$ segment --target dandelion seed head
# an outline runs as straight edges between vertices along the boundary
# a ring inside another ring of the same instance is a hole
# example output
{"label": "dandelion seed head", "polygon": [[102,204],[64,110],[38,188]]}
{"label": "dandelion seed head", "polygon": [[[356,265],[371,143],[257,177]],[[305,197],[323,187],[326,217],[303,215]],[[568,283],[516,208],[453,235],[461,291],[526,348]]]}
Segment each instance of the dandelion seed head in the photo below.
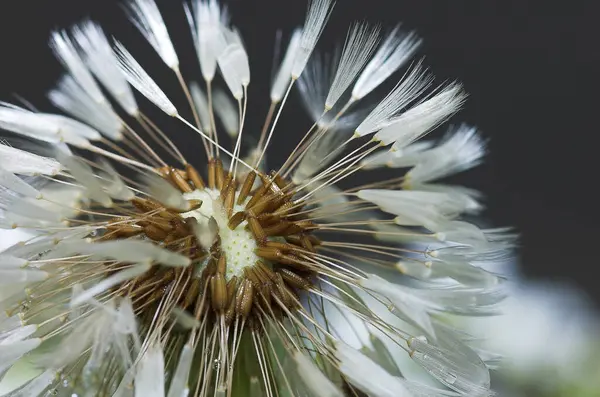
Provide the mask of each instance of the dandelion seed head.
{"label": "dandelion seed head", "polygon": [[[32,363],[37,371],[4,396],[164,397],[303,396],[492,396],[488,366],[497,364],[497,356],[479,349],[476,338],[451,325],[451,316],[488,316],[497,314],[497,305],[505,296],[501,277],[483,270],[480,263],[509,257],[517,236],[508,228],[484,229],[461,218],[483,210],[479,191],[442,183],[444,177],[470,169],[482,162],[485,141],[473,126],[451,127],[443,140],[418,141],[458,111],[466,98],[457,82],[430,92],[434,80],[420,64],[401,71],[420,43],[415,34],[392,30],[379,46],[379,29],[363,23],[351,27],[339,58],[315,49],[335,3],[330,0],[310,0],[304,26],[294,31],[266,99],[271,104],[259,136],[248,122],[248,88],[259,74],[243,44],[243,33],[231,25],[225,7],[216,0],[195,0],[184,6],[204,82],[185,79],[168,29],[154,0],[133,0],[127,3],[130,18],[175,76],[179,86],[167,87],[125,41],[108,39],[98,24],[90,21],[52,35],[52,47],[67,72],[48,95],[53,104],[73,117],[0,103],[0,126],[7,134],[0,144],[0,229],[23,240],[0,251],[0,389],[19,367]],[[298,88],[311,119],[301,135],[278,131],[292,89]],[[440,383],[433,387],[404,376],[400,355],[415,362]],[[267,164],[281,135],[297,143],[282,164]],[[361,99],[389,79],[398,79],[393,89],[377,103],[367,104]],[[170,116],[168,126],[149,118],[144,98]],[[195,158],[187,158],[172,135],[186,134]],[[383,180],[378,171],[385,166],[397,174]]]}

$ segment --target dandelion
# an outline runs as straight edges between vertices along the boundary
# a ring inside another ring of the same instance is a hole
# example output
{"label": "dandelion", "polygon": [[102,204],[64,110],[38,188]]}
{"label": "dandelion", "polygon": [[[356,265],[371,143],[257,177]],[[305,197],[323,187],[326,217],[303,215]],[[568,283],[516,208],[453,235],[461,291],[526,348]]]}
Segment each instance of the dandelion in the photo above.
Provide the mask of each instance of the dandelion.
{"label": "dandelion", "polygon": [[[252,63],[239,32],[230,23],[227,11],[215,0],[192,0],[185,8],[205,84],[185,80],[179,68],[179,58],[154,0],[132,0],[126,7],[134,23],[165,64],[176,74],[194,121],[182,117],[180,104],[167,93],[126,43],[107,38],[99,26],[89,21],[52,35],[51,45],[66,71],[48,99],[71,117],[29,110],[4,102],[0,107],[0,127],[7,132],[0,144],[0,228],[22,230],[28,237],[0,252],[0,380],[6,380],[29,362],[34,374],[3,395],[14,397],[49,396],[179,397],[186,396],[486,396],[492,395],[487,358],[475,344],[476,338],[453,326],[452,316],[489,316],[505,295],[499,277],[480,268],[481,262],[505,257],[515,242],[508,229],[482,229],[460,218],[482,209],[474,190],[438,183],[440,178],[477,166],[484,153],[484,141],[473,126],[452,127],[442,142],[416,141],[456,113],[466,97],[457,82],[429,90],[433,80],[418,61],[393,77],[414,53],[421,40],[396,28],[381,41],[379,28],[353,24],[339,57],[324,56],[315,48],[334,5],[331,0],[311,0],[304,27],[294,30],[270,91],[271,107],[259,137],[247,133],[246,116]],[[282,165],[269,171],[264,162],[291,90],[296,83],[314,122]],[[144,113],[144,97],[206,149],[190,163],[166,133]],[[432,376],[430,384],[403,375],[400,354]],[[373,107],[362,98],[389,80],[395,87]],[[381,167],[409,170],[386,180],[378,175]],[[375,179],[367,184],[352,183],[356,173]]]}

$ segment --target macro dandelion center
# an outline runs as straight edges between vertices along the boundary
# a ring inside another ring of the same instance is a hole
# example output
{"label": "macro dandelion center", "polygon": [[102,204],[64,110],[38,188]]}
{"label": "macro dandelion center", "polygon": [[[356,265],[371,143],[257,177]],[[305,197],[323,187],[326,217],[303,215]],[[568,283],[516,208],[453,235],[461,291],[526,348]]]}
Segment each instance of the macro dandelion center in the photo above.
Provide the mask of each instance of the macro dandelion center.
{"label": "macro dandelion center", "polygon": [[[436,84],[421,62],[411,61],[421,41],[414,33],[362,23],[352,24],[340,49],[332,55],[315,49],[334,5],[332,0],[311,0],[303,27],[291,33],[270,88],[270,107],[263,126],[246,126],[251,63],[239,31],[231,25],[226,8],[215,0],[196,0],[183,4],[200,66],[196,77],[183,76],[169,33],[154,0],[134,0],[125,4],[129,17],[177,79],[178,100],[169,97],[153,77],[153,64],[142,66],[122,42],[108,35],[92,20],[52,34],[50,45],[66,71],[48,97],[55,110],[45,111],[23,104],[0,103],[0,226],[22,239],[0,253],[0,381],[12,384],[4,396],[112,396],[116,397],[247,396],[491,396],[489,371],[501,358],[478,347],[478,337],[461,329],[462,317],[494,315],[504,294],[500,277],[483,269],[484,262],[505,259],[515,242],[509,229],[483,229],[459,217],[480,211],[479,192],[438,181],[479,164],[486,145],[473,126],[450,126],[444,138],[420,140],[460,109],[466,97],[458,83]],[[289,139],[299,139],[283,163],[270,169],[266,162],[291,92],[297,88],[313,120]],[[199,154],[190,162],[173,142],[173,134],[188,134]],[[141,108],[154,105],[169,116],[171,125],[152,120]],[[369,176],[372,182],[355,183],[355,175]],[[385,96],[378,93],[390,82],[393,87]],[[431,380],[413,374],[417,368]]]}

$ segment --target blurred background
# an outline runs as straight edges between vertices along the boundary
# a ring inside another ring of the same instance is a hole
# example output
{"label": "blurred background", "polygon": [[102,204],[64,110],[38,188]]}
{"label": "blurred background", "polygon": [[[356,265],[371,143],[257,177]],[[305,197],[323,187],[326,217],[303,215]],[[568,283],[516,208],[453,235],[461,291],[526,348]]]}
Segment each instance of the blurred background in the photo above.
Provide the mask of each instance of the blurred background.
{"label": "blurred background", "polygon": [[[586,1],[520,0],[339,0],[323,39],[324,48],[343,41],[350,22],[357,20],[381,24],[385,32],[400,21],[404,30],[416,30],[425,41],[417,57],[425,57],[425,63],[440,82],[459,80],[470,96],[465,108],[452,120],[478,126],[490,145],[486,164],[459,176],[460,183],[481,190],[485,195],[484,221],[493,226],[513,226],[522,236],[515,261],[502,270],[509,274],[514,294],[506,303],[506,315],[480,325],[492,347],[507,355],[506,366],[496,374],[496,387],[502,396],[600,396],[600,329],[597,315],[600,304],[595,246],[599,241],[598,148],[597,144],[599,45],[600,30],[591,3]],[[14,92],[43,109],[51,109],[44,96],[61,73],[61,68],[46,45],[51,29],[67,27],[87,16],[96,20],[128,46],[163,87],[174,78],[124,16],[117,0],[21,0],[2,3],[0,10],[0,100],[15,101]],[[248,126],[258,130],[266,114],[276,31],[281,28],[284,38],[304,20],[306,2],[298,0],[226,0],[234,23],[241,29],[251,60],[252,77]],[[200,79],[198,65],[180,0],[158,1],[182,61],[182,73],[189,80]],[[280,125],[280,133],[273,143],[277,149],[269,161],[276,165],[291,148],[310,122],[296,97],[291,100]],[[175,139],[186,147],[189,158],[199,151],[184,133]]]}

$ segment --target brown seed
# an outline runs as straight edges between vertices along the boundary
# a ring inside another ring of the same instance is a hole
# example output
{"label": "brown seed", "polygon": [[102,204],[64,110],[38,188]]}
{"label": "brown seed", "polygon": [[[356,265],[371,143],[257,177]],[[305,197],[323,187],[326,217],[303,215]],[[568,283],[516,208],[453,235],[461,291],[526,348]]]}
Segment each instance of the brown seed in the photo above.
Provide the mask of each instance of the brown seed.
{"label": "brown seed", "polygon": [[282,221],[276,224],[264,228],[264,232],[266,236],[274,236],[283,235],[283,233],[289,229],[292,225],[293,224],[287,221],[286,221]]}
{"label": "brown seed", "polygon": [[248,196],[254,184],[254,182],[256,177],[256,173],[254,171],[250,171],[247,175],[241,188],[238,196],[237,203],[238,205],[242,205]]}
{"label": "brown seed", "polygon": [[236,309],[236,314],[244,319],[247,318],[250,313],[252,307],[254,291],[254,288],[252,284],[249,280],[244,280],[236,295],[235,303]]}
{"label": "brown seed", "polygon": [[309,237],[305,234],[303,235],[302,235],[300,239],[303,247],[308,250],[310,251],[314,251],[314,247]]}
{"label": "brown seed", "polygon": [[212,158],[210,158],[208,164],[208,184],[210,189],[215,189],[216,185],[216,159]]}
{"label": "brown seed", "polygon": [[224,207],[226,211],[228,217],[230,217],[232,213],[235,199],[235,187],[234,185],[230,185],[228,189],[227,187],[227,192],[223,200]]}
{"label": "brown seed", "polygon": [[241,211],[236,213],[230,218],[228,223],[228,227],[232,230],[236,229],[246,218],[246,213]]}
{"label": "brown seed", "polygon": [[257,201],[252,207],[251,207],[247,209],[251,211],[256,215],[254,216],[258,216],[261,214],[266,211],[266,210],[269,206],[271,201],[275,198],[274,196],[270,194],[266,194]]}
{"label": "brown seed", "polygon": [[301,259],[294,255],[281,255],[283,256],[279,258],[279,262],[283,264],[291,266],[295,268],[299,268],[303,270],[306,269],[306,266]]}
{"label": "brown seed", "polygon": [[288,243],[284,243],[275,241],[267,241],[266,246],[266,247],[271,248],[277,249],[283,252],[287,252],[296,248],[292,245]]}
{"label": "brown seed", "polygon": [[300,211],[302,207],[299,207],[295,204],[292,202],[287,202],[283,204],[275,211],[277,215],[282,215],[280,216],[286,215],[293,211]]}
{"label": "brown seed", "polygon": [[117,229],[114,230],[114,234],[119,237],[124,238],[131,237],[139,234],[143,232],[144,230],[143,228],[127,225],[120,225],[121,227]]}
{"label": "brown seed", "polygon": [[201,279],[195,278],[191,281],[190,285],[187,289],[182,301],[181,305],[184,310],[190,307],[193,303],[197,301],[200,290],[202,283]]}
{"label": "brown seed", "polygon": [[262,258],[273,261],[280,261],[280,259],[284,256],[282,252],[279,250],[275,248],[265,247],[259,247],[255,249],[255,251],[256,255]]}
{"label": "brown seed", "polygon": [[171,168],[169,175],[169,177],[171,181],[181,192],[185,193],[189,193],[193,191],[194,190],[178,171],[174,168]]}
{"label": "brown seed", "polygon": [[170,219],[178,215],[172,213],[166,209],[163,205],[157,202],[152,200],[144,199],[136,197],[131,200],[131,202],[139,211],[144,213],[151,212],[156,212],[161,218]]}
{"label": "brown seed", "polygon": [[225,196],[227,194],[227,190],[229,187],[229,186],[233,181],[233,174],[229,172],[228,171],[225,175],[225,179],[224,179],[222,187],[220,192],[221,196]]}
{"label": "brown seed", "polygon": [[156,169],[160,174],[163,178],[169,180],[169,176],[170,168],[169,166],[164,166],[162,167],[156,168]]}
{"label": "brown seed", "polygon": [[302,277],[293,271],[288,269],[280,268],[276,270],[282,277],[285,282],[291,286],[300,289],[304,290],[308,290],[311,286],[311,282],[305,278]]}
{"label": "brown seed", "polygon": [[216,159],[215,162],[215,180],[216,186],[214,187],[220,190],[221,190],[223,186],[225,178],[222,161],[220,159]]}
{"label": "brown seed", "polygon": [[193,211],[198,209],[202,206],[203,202],[202,200],[196,199],[190,199],[192,200],[187,200],[188,205],[186,209],[180,210],[178,208],[177,212],[180,213],[188,212]]}
{"label": "brown seed", "polygon": [[231,324],[234,318],[235,314],[235,310],[236,304],[235,299],[234,299],[230,301],[224,317],[225,323],[227,326]]}
{"label": "brown seed", "polygon": [[184,222],[182,218],[178,217],[179,218],[173,218],[170,223],[174,231],[178,236],[183,237],[189,236],[191,231],[190,231],[187,224]]}
{"label": "brown seed", "polygon": [[288,185],[288,182],[285,181],[283,177],[276,172],[272,170],[270,174],[271,178],[280,189],[282,189]]}
{"label": "brown seed", "polygon": [[168,233],[162,229],[152,224],[149,224],[143,228],[144,233],[151,239],[155,241],[162,241],[167,237]]}
{"label": "brown seed", "polygon": [[227,295],[228,305],[232,302],[236,301],[235,300],[235,295],[237,290],[238,282],[238,278],[234,275],[227,283]]}
{"label": "brown seed", "polygon": [[143,226],[150,225],[152,225],[159,228],[168,233],[173,230],[173,228],[172,223],[165,219],[157,216],[153,216],[146,219],[146,221],[141,221],[137,223]]}
{"label": "brown seed", "polygon": [[210,280],[211,299],[212,307],[216,312],[221,313],[226,309],[227,305],[227,287],[225,277],[221,274],[217,274],[212,276]]}
{"label": "brown seed", "polygon": [[317,237],[311,234],[310,234],[308,235],[307,235],[311,242],[313,246],[317,246],[322,244],[322,241]]}
{"label": "brown seed", "polygon": [[251,208],[264,196],[268,189],[268,185],[261,185],[256,191],[248,202],[245,207],[247,210]]}
{"label": "brown seed", "polygon": [[221,253],[221,254],[218,260],[217,261],[217,267],[216,269],[217,273],[222,275],[225,276],[227,268],[227,265],[225,253]]}
{"label": "brown seed", "polygon": [[168,245],[179,239],[178,235],[176,233],[172,232],[165,237],[164,241],[163,241],[165,245]]}
{"label": "brown seed", "polygon": [[276,296],[278,296],[285,307],[290,308],[292,305],[291,294],[290,296],[289,288],[286,286],[281,274],[276,274],[275,281],[275,287],[274,292],[277,292]]}
{"label": "brown seed", "polygon": [[206,187],[204,182],[199,172],[191,165],[190,164],[186,164],[186,170],[189,178],[194,185],[195,189],[203,189]]}
{"label": "brown seed", "polygon": [[246,220],[248,220],[248,226],[255,239],[260,246],[266,242],[266,236],[263,229],[258,221],[256,217],[250,217]]}
{"label": "brown seed", "polygon": [[281,221],[281,217],[277,215],[275,215],[271,213],[264,213],[257,216],[257,218],[262,227],[266,227],[272,225]]}

